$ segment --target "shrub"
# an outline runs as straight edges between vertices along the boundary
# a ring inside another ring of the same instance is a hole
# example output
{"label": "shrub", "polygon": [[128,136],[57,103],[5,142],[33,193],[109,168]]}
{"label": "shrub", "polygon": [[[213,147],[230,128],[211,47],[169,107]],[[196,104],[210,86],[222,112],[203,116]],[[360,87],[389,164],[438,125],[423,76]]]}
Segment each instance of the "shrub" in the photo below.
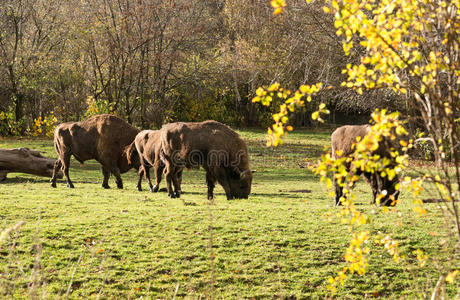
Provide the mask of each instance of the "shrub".
{"label": "shrub", "polygon": [[13,136],[18,136],[24,133],[25,129],[25,119],[22,119],[18,121],[16,121],[15,114],[12,108],[10,106],[7,112],[3,111],[0,111],[0,135],[4,136],[15,135]]}
{"label": "shrub", "polygon": [[36,119],[34,119],[33,131],[33,135],[36,136],[45,136],[52,137],[54,133],[55,128],[57,124],[57,118],[53,115],[55,114],[52,110],[48,116],[40,117]]}

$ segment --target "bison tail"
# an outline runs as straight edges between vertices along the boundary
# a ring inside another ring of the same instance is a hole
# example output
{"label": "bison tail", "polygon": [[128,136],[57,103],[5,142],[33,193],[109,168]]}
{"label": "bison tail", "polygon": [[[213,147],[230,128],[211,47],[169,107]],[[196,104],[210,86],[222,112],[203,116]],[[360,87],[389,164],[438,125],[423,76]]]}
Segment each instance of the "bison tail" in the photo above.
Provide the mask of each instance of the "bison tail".
{"label": "bison tail", "polygon": [[134,155],[138,154],[135,146],[135,142],[133,141],[132,143],[125,148],[127,161],[128,161],[128,165],[131,165],[133,162]]}
{"label": "bison tail", "polygon": [[61,153],[60,150],[60,148],[59,141],[56,137],[54,143],[55,150],[58,155]]}

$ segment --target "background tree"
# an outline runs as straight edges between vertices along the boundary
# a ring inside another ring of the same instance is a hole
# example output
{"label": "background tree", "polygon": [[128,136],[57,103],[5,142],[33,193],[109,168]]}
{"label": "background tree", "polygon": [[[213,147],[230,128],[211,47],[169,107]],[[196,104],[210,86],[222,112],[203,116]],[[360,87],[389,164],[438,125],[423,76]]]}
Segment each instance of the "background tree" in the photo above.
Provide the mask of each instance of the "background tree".
{"label": "background tree", "polygon": [[[302,84],[313,84],[319,80],[336,88],[322,91],[313,101],[326,103],[332,112],[330,122],[340,122],[339,112],[368,114],[375,106],[382,107],[395,102],[395,95],[381,90],[358,95],[339,85],[344,79],[340,65],[359,62],[361,50],[353,51],[349,57],[343,56],[340,38],[335,35],[332,16],[324,13],[319,3],[310,4],[297,0],[280,16],[274,17],[268,1],[217,0],[197,1],[158,1],[154,0],[128,1],[63,1],[23,0],[2,2],[1,68],[5,71],[0,74],[0,110],[11,119],[11,124],[23,121],[23,129],[32,128],[34,119],[43,118],[53,112],[59,121],[79,120],[89,115],[99,113],[115,113],[144,128],[161,126],[165,122],[177,120],[190,121],[214,119],[236,126],[257,126],[270,124],[273,109],[256,106],[250,101],[261,84],[278,81],[290,89]],[[311,125],[310,113],[316,104],[297,112],[291,123],[297,125]]]}
{"label": "background tree", "polygon": [[[45,95],[49,94],[53,75],[49,73],[48,67],[54,62],[53,58],[54,51],[64,42],[65,38],[60,26],[59,11],[55,1],[36,1],[23,0],[19,1],[4,1],[1,5],[0,20],[1,24],[0,43],[0,67],[5,77],[2,81],[5,85],[6,93],[11,100],[10,107],[14,109],[15,119],[18,123],[29,112],[35,118],[41,110],[46,110],[48,104],[42,101]],[[1,109],[8,110],[5,104]]]}

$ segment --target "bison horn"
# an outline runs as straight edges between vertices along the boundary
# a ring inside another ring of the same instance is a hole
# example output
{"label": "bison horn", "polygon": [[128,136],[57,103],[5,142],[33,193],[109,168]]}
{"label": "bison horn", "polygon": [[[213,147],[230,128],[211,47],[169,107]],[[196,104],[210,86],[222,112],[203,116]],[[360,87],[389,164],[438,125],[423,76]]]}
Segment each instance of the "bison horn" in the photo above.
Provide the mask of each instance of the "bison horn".
{"label": "bison horn", "polygon": [[250,170],[246,170],[240,173],[240,180],[244,180],[248,175],[249,174],[251,174],[251,171]]}

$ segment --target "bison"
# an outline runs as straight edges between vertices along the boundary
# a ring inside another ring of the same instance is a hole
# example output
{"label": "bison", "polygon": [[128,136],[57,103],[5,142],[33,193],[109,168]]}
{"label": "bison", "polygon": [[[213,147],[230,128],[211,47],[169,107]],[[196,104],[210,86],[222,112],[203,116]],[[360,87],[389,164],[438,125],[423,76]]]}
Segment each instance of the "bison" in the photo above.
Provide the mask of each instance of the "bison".
{"label": "bison", "polygon": [[[215,121],[210,120],[205,122],[191,123],[180,122],[167,124],[163,126],[161,135],[162,157],[165,163],[168,195],[173,198],[180,196],[180,183],[177,175],[185,168],[198,168],[202,166],[206,172],[206,180],[208,188],[208,199],[213,199],[213,192],[216,181],[221,184],[226,194],[227,199],[240,198],[247,198],[250,193],[252,180],[252,173],[249,168],[249,158],[247,146],[237,133],[227,126]],[[175,191],[172,190],[172,183]]]}
{"label": "bison", "polygon": [[72,155],[81,163],[88,160],[93,159],[97,160],[102,166],[102,172],[104,177],[102,185],[105,188],[109,188],[108,181],[111,172],[116,178],[116,183],[118,188],[124,188],[120,174],[126,172],[133,167],[139,169],[139,160],[133,160],[128,162],[127,154],[131,146],[132,149],[134,139],[139,131],[138,129],[130,125],[123,120],[113,115],[104,114],[94,116],[84,121],[63,123],[57,126],[54,132],[54,145],[58,156],[51,181],[51,186],[56,188],[56,175],[59,168],[62,168],[65,177],[69,188],[75,188],[69,177],[69,169],[70,159]]}
{"label": "bison", "polygon": [[[368,134],[370,130],[371,125],[346,125],[336,129],[332,134],[331,138],[332,150],[332,157],[335,159],[348,156],[354,152],[354,144],[356,143],[358,136],[362,138]],[[373,173],[358,171],[356,175],[363,173],[366,180],[370,185],[372,189],[374,203],[376,203],[376,197],[385,190],[386,193],[379,203],[387,206],[395,205],[399,195],[399,191],[396,190],[396,185],[400,179],[396,176],[390,181],[387,175],[384,177],[378,172]],[[394,158],[391,157],[390,152],[391,144],[385,137],[379,144],[378,149],[373,153],[388,158],[394,162]],[[335,205],[341,205],[340,199],[343,195],[343,187],[339,185],[334,175],[335,195]],[[348,162],[345,166],[349,172],[352,162]]]}
{"label": "bison", "polygon": [[[142,176],[144,175],[149,184],[150,192],[157,192],[159,188],[159,184],[161,179],[165,164],[160,160],[161,140],[161,130],[144,130],[138,133],[134,141],[135,147],[130,146],[128,157],[128,161],[139,160],[140,166],[138,173],[138,179],[137,190],[141,192],[142,188],[141,186]],[[150,177],[150,169],[153,165],[154,169],[155,177],[155,186],[152,185]],[[179,186],[182,178],[182,173],[178,174]]]}

